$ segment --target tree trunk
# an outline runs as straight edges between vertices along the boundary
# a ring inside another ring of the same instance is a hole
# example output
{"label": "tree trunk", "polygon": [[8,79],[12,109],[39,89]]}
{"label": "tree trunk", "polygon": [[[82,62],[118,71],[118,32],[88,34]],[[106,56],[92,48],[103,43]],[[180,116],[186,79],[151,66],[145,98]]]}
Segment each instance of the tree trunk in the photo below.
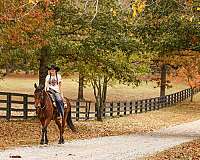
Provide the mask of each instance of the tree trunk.
{"label": "tree trunk", "polygon": [[6,66],[6,74],[9,74],[10,72],[10,68],[8,64]]}
{"label": "tree trunk", "polygon": [[78,100],[84,100],[83,93],[84,82],[84,78],[83,74],[79,73],[79,81],[78,94]]}
{"label": "tree trunk", "polygon": [[48,73],[47,64],[48,66],[48,49],[47,47],[43,47],[41,50],[40,59],[39,58],[40,63],[39,72],[39,84],[45,86],[45,79]]}
{"label": "tree trunk", "polygon": [[95,78],[93,81],[93,82],[92,86],[93,84],[94,93],[96,101],[96,107],[97,117],[97,121],[102,121],[103,110],[105,107],[106,98],[107,92],[107,88],[108,78],[105,76],[103,80],[103,84],[100,78],[99,78],[98,82]]}
{"label": "tree trunk", "polygon": [[97,104],[97,121],[102,121],[102,92],[101,94],[102,90],[101,85],[102,87],[101,82],[100,78],[99,78],[98,82],[97,86],[98,84],[97,91],[98,91],[97,96],[97,100],[96,98]]}
{"label": "tree trunk", "polygon": [[107,88],[108,80],[107,76],[104,76],[103,86],[102,93],[102,108],[104,109],[106,106],[106,102],[107,92]]}
{"label": "tree trunk", "polygon": [[160,93],[160,97],[165,96],[166,81],[167,75],[167,65],[163,64],[161,68],[161,78]]}
{"label": "tree trunk", "polygon": [[191,91],[191,97],[190,101],[193,102],[194,89],[192,86]]}

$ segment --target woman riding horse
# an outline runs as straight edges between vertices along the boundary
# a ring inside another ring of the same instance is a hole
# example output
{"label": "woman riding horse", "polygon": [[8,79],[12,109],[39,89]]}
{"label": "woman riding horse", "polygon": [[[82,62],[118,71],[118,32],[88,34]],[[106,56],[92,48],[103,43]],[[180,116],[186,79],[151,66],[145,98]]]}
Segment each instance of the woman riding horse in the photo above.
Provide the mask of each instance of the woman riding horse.
{"label": "woman riding horse", "polygon": [[49,72],[49,75],[46,76],[45,83],[45,91],[51,92],[49,93],[53,95],[53,100],[55,101],[56,105],[57,108],[59,113],[62,117],[63,119],[64,113],[64,104],[63,100],[64,100],[62,89],[62,82],[61,84],[62,80],[61,75],[57,73],[60,69],[60,68],[54,65],[50,65],[52,66],[48,68]]}
{"label": "woman riding horse", "polygon": [[[41,139],[40,144],[48,144],[47,132],[47,128],[51,120],[55,120],[56,123],[60,131],[60,135],[59,144],[65,143],[64,142],[64,138],[63,136],[65,127],[67,122],[68,127],[73,131],[75,131],[75,128],[72,122],[71,115],[71,105],[69,101],[66,97],[62,98],[61,94],[61,76],[56,72],[60,69],[54,65],[52,65],[50,69],[50,74],[46,79],[46,83],[49,83],[45,86],[45,90],[44,87],[40,85],[38,87],[35,83],[35,88],[34,95],[35,103],[36,113],[42,125],[42,135]],[[56,105],[57,105],[59,109],[56,109],[53,104],[49,92],[53,93],[55,99]],[[58,112],[61,114],[62,118],[62,124],[58,118]],[[63,99],[64,101],[64,98],[66,103],[67,107],[65,109],[64,106]]]}

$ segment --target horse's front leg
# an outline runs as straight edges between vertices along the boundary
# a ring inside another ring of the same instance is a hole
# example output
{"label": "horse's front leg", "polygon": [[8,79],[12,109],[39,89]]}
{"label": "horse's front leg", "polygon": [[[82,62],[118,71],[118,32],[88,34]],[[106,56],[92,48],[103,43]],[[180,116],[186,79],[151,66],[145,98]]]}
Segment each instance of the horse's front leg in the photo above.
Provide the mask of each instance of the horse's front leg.
{"label": "horse's front leg", "polygon": [[48,138],[47,131],[47,127],[50,123],[51,122],[51,118],[49,118],[45,120],[45,123],[43,128],[44,136],[44,144],[48,144]]}
{"label": "horse's front leg", "polygon": [[40,144],[43,145],[44,144],[45,130],[43,128],[44,128],[45,120],[44,119],[40,119],[42,126],[42,128],[41,133],[42,132]]}
{"label": "horse's front leg", "polygon": [[56,116],[55,120],[55,124],[56,123],[60,132],[60,136],[58,144],[59,143],[60,144],[64,144],[63,130],[63,128],[60,122]]}

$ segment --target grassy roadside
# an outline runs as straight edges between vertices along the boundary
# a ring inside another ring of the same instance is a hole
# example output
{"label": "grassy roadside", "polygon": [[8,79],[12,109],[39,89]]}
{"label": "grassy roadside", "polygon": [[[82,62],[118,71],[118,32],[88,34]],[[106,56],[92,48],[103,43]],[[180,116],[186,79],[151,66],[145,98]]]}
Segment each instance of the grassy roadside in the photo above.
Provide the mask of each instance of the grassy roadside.
{"label": "grassy roadside", "polygon": [[[159,110],[141,114],[134,114],[129,116],[123,117],[118,118],[106,119],[102,122],[92,121],[79,121],[74,123],[77,129],[77,133],[73,133],[67,129],[64,136],[66,141],[77,139],[84,139],[88,138],[104,136],[119,135],[135,133],[143,133],[152,131],[160,128],[192,121],[200,119],[200,107],[199,109],[200,99],[198,98],[200,94],[197,94],[193,103],[190,103],[186,101],[179,105]],[[3,149],[13,146],[17,146],[38,144],[40,137],[40,124],[38,120],[30,120],[28,121],[9,121],[11,122],[4,121],[0,121],[0,148]],[[58,140],[58,130],[54,123],[52,122],[49,127],[48,132],[50,144]]]}

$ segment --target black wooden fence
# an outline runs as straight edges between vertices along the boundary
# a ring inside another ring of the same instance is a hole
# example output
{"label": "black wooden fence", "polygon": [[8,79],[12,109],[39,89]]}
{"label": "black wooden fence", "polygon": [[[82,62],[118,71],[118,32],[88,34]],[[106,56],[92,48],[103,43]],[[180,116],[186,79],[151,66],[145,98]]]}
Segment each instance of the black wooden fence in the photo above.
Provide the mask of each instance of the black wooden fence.
{"label": "black wooden fence", "polygon": [[[186,89],[179,92],[162,97],[158,97],[154,98],[140,100],[134,101],[130,101],[110,102],[106,102],[105,107],[103,110],[103,117],[107,117],[122,116],[124,115],[141,113],[156,110],[158,110],[165,107],[174,105],[183,101],[187,99],[193,95],[199,92],[200,91],[199,87],[194,89]],[[0,118],[3,118],[8,120],[13,119],[26,119],[36,117],[35,112],[33,95],[15,93],[1,92],[0,93]],[[81,101],[71,100],[72,108],[72,118],[76,120],[81,120],[95,119],[96,117],[97,111],[95,103],[90,101]]]}

